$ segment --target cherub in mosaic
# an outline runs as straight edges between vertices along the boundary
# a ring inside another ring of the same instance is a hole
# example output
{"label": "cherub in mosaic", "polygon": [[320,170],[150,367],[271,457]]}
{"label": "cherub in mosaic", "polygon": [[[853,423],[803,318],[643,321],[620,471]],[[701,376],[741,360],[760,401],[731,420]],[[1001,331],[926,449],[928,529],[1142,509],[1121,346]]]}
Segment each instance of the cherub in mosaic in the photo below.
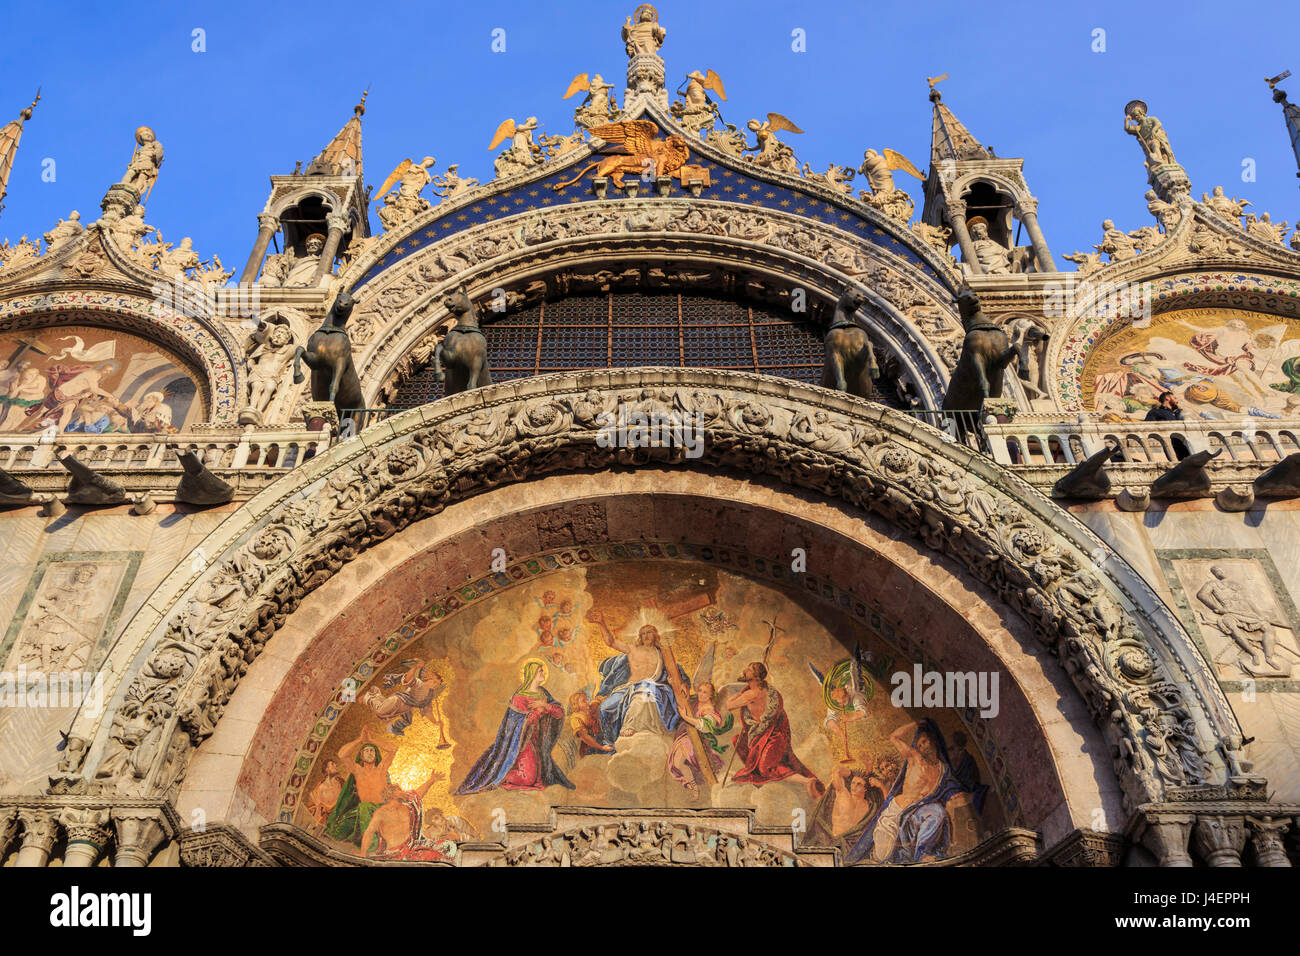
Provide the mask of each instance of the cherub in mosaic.
{"label": "cherub in mosaic", "polygon": [[500,824],[545,822],[553,806],[594,807],[753,808],[758,824],[798,827],[803,845],[837,846],[847,862],[915,863],[957,856],[1003,826],[1006,818],[982,752],[966,748],[975,727],[989,754],[997,753],[984,728],[942,708],[899,708],[890,701],[890,674],[912,664],[874,632],[834,610],[713,567],[675,561],[614,561],[560,571],[430,615],[442,619],[416,634],[366,679],[354,702],[339,712],[306,779],[292,818],[337,849],[378,859],[453,861],[461,842],[499,839]]}
{"label": "cherub in mosaic", "polygon": [[1172,391],[1180,401],[1186,418],[1237,419],[1247,415],[1275,418],[1294,418],[1300,409],[1300,327],[1293,321],[1250,311],[1217,308],[1179,310],[1154,317],[1147,328],[1132,327],[1101,343],[1088,357],[1082,376],[1083,402],[1097,412],[1113,415],[1117,420],[1144,417],[1163,391]]}
{"label": "cherub in mosaic", "polygon": [[0,334],[0,432],[37,432],[53,427],[56,431],[94,433],[173,433],[204,416],[195,376],[174,357],[143,338],[116,331],[76,326]]}

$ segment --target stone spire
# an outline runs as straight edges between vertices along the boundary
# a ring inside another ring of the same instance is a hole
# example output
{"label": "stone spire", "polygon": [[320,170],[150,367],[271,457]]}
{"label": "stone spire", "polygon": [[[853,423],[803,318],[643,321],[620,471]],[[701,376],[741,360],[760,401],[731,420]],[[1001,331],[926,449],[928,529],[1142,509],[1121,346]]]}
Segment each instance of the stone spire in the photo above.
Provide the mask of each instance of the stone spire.
{"label": "stone spire", "polygon": [[325,175],[330,176],[353,175],[360,179],[362,175],[362,140],[361,119],[365,111],[365,100],[368,94],[368,90],[361,95],[361,100],[354,109],[354,116],[348,120],[331,142],[311,161],[304,175]]}
{"label": "stone spire", "polygon": [[933,104],[932,141],[931,162],[936,165],[946,160],[958,160],[981,159],[989,157],[990,153],[941,100],[940,92],[932,81],[928,98]]}
{"label": "stone spire", "polygon": [[[1273,93],[1273,99],[1282,106],[1287,127],[1298,169],[1300,169],[1300,106],[1288,102],[1286,93],[1276,86],[1280,81],[1290,76],[1289,70],[1276,77],[1266,80]],[[1300,170],[1296,175],[1300,179]],[[0,178],[0,186],[4,182]]]}
{"label": "stone spire", "polygon": [[21,137],[24,123],[32,116],[34,107],[41,97],[39,91],[29,107],[21,111],[17,120],[12,121],[0,129],[0,211],[3,211],[3,201],[7,193],[7,185]]}

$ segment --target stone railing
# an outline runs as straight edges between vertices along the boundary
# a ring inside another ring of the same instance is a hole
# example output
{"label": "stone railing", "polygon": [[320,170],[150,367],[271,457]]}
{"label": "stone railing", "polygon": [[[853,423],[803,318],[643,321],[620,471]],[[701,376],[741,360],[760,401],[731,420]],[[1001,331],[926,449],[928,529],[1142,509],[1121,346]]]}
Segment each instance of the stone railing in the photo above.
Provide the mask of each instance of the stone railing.
{"label": "stone railing", "polygon": [[71,455],[97,473],[113,480],[132,493],[148,492],[159,500],[168,500],[182,472],[177,454],[192,451],[212,472],[236,488],[236,498],[248,498],[287,471],[325,451],[331,445],[331,431],[312,431],[303,426],[229,426],[204,427],[175,434],[61,433],[50,436],[40,433],[0,434],[0,468],[41,494],[61,494],[69,485],[70,475],[56,459]]}
{"label": "stone railing", "polygon": [[1048,490],[1079,463],[1108,446],[1120,449],[1105,467],[1115,487],[1147,485],[1176,465],[1181,458],[1200,451],[1220,452],[1206,467],[1214,493],[1232,485],[1250,484],[1259,474],[1292,454],[1300,453],[1300,419],[1276,420],[1249,418],[1227,421],[1195,419],[1171,422],[1105,422],[1094,416],[1080,415],[1077,421],[1062,421],[1060,415],[1019,413],[1009,422],[987,423],[982,426],[992,457],[1036,486]]}

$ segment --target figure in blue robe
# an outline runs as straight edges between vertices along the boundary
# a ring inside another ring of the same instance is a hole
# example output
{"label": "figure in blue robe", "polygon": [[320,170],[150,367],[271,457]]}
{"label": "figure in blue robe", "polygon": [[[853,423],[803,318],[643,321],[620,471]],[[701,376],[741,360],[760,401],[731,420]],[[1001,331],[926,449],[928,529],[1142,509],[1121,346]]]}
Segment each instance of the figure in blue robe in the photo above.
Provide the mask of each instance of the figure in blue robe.
{"label": "figure in blue robe", "polygon": [[[602,661],[599,666],[601,681],[597,696],[605,698],[599,708],[601,743],[612,747],[620,734],[630,706],[639,695],[651,697],[664,732],[674,732],[681,720],[673,690],[668,681],[668,672],[661,655],[659,672],[653,678],[631,683],[630,667],[627,654],[617,654]],[[689,686],[689,678],[678,665],[683,687]]]}
{"label": "figure in blue robe", "polygon": [[478,759],[454,794],[465,795],[495,788],[526,790],[540,790],[556,784],[569,789],[576,789],[554,762],[551,754],[563,724],[563,711],[548,691],[541,685],[546,676],[545,664],[534,658],[525,664],[520,687],[512,696],[493,743]]}
{"label": "figure in blue robe", "polygon": [[[922,735],[928,737],[934,745],[935,756],[942,766],[942,773],[933,790],[903,809],[897,818],[898,838],[887,862],[901,864],[921,862],[925,857],[944,857],[952,840],[951,826],[947,811],[947,802],[958,793],[971,792],[975,815],[981,814],[988,788],[984,784],[971,789],[962,782],[953,771],[942,733],[931,718],[922,718],[918,723],[910,744],[915,751]],[[871,856],[878,821],[899,797],[906,777],[910,760],[905,760],[883,803],[862,835],[845,856],[845,863],[861,862]]]}

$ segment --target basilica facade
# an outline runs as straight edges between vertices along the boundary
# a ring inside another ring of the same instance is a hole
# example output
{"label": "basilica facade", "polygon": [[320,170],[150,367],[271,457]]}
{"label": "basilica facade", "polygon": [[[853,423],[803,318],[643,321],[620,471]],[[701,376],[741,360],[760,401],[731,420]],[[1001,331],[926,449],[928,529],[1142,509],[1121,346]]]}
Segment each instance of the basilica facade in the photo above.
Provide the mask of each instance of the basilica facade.
{"label": "basilica facade", "polygon": [[[413,156],[380,181],[363,170],[364,101],[311,163],[272,178],[246,262],[231,264],[160,236],[146,214],[165,148],[146,126],[95,222],[72,213],[43,236],[0,245],[0,862],[15,866],[690,866],[1291,866],[1300,852],[1300,242],[1285,224],[1189,177],[1175,157],[1176,139],[1139,99],[1115,110],[1147,170],[1149,223],[1107,224],[1094,252],[1052,253],[1020,158],[997,157],[952,111],[931,79],[932,146],[924,168],[891,148],[866,148],[861,166],[814,170],[795,156],[799,126],[781,114],[728,124],[723,78],[672,60],[668,31],[645,3],[622,24],[626,86],[584,73],[573,79],[574,133],[545,137],[533,116],[505,119],[494,135],[495,178],[484,183]],[[31,108],[0,132],[2,187]]]}

